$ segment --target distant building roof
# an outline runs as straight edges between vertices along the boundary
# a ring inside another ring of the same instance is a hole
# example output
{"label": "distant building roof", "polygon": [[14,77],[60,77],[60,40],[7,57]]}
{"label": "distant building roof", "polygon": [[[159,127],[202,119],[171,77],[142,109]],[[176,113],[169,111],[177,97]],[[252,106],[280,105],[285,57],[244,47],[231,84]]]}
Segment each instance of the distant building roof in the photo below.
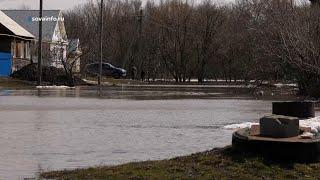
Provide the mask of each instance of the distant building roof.
{"label": "distant building roof", "polygon": [[78,51],[79,51],[79,42],[80,44],[79,39],[69,39],[68,46],[68,53],[74,53]]}
{"label": "distant building roof", "polygon": [[[39,10],[2,10],[5,14],[15,21],[20,25],[27,30],[32,34],[38,39],[39,35],[39,22],[37,21],[32,21],[33,16],[34,17],[39,17]],[[51,41],[53,36],[57,21],[43,21],[43,40],[47,41]],[[60,14],[60,10],[44,10],[43,13],[43,17],[51,17],[58,18]]]}
{"label": "distant building roof", "polygon": [[80,40],[78,39],[70,39],[68,40],[67,53],[71,56],[77,56],[81,54],[82,54],[80,46]]}
{"label": "distant building roof", "polygon": [[6,28],[13,33],[13,35],[24,37],[30,39],[34,39],[35,37],[29,32],[13,20],[4,13],[1,10],[0,12],[0,24],[1,24]]}

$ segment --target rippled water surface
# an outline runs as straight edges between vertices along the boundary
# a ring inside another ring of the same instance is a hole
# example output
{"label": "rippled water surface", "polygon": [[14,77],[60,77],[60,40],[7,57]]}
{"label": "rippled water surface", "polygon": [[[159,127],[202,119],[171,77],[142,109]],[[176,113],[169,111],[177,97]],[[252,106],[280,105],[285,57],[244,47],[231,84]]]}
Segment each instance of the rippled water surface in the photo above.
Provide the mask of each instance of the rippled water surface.
{"label": "rippled water surface", "polygon": [[117,99],[102,98],[66,97],[58,95],[52,96],[42,92],[40,97],[36,96],[37,92],[31,90],[27,95],[19,91],[0,91],[0,179],[18,179],[34,177],[41,171],[69,169],[100,165],[112,165],[136,161],[170,158],[206,150],[231,144],[231,135],[232,131],[221,128],[229,124],[258,120],[258,118],[271,112],[271,103],[267,101],[236,99],[214,99],[210,98],[192,99],[172,99],[140,100],[127,98]]}

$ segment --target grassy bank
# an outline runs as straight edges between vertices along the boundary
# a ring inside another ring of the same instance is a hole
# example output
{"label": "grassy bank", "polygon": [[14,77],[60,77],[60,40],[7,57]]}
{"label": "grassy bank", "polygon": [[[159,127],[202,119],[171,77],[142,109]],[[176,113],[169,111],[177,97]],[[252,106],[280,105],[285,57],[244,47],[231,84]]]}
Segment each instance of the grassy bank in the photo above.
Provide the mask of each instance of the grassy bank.
{"label": "grassy bank", "polygon": [[23,81],[18,79],[12,78],[10,78],[0,77],[0,89],[15,89],[30,88],[35,87],[35,84],[33,82]]}
{"label": "grassy bank", "polygon": [[69,171],[59,171],[42,173],[41,178],[65,179],[131,179],[212,179],[320,179],[320,163],[312,164],[303,164],[279,163],[269,162],[261,158],[258,158],[248,154],[241,154],[233,152],[231,148],[228,147],[223,149],[217,149],[210,151],[195,154],[188,156],[175,158],[170,160],[152,161],[133,163],[111,167],[99,167]]}

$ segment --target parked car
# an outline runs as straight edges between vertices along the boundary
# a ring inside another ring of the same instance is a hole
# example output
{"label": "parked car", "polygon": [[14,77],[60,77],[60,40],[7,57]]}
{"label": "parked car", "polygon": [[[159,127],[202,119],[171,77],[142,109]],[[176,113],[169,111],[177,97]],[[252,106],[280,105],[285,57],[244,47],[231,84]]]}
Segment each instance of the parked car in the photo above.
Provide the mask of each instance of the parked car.
{"label": "parked car", "polygon": [[[102,75],[105,76],[109,76],[118,79],[122,77],[125,77],[127,72],[125,69],[115,67],[109,63],[102,63]],[[94,63],[90,64],[87,64],[86,67],[86,73],[88,73],[98,75],[99,73],[99,63]]]}

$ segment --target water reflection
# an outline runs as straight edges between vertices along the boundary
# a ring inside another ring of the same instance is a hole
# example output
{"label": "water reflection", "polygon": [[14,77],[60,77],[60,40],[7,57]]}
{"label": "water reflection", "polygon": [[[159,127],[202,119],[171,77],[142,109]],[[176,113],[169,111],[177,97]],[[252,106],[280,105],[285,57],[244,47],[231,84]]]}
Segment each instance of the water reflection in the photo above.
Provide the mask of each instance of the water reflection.
{"label": "water reflection", "polygon": [[194,98],[192,99],[205,98],[223,98],[228,97],[241,98],[249,98],[249,90],[245,88],[236,88],[214,87],[216,86],[210,87],[186,86],[180,88],[168,86],[158,86],[160,87],[152,86],[116,86],[94,87],[95,86],[87,87],[89,86],[64,89],[40,89],[18,90],[0,90],[0,96],[28,96],[51,97],[93,97],[109,99],[173,99]]}

